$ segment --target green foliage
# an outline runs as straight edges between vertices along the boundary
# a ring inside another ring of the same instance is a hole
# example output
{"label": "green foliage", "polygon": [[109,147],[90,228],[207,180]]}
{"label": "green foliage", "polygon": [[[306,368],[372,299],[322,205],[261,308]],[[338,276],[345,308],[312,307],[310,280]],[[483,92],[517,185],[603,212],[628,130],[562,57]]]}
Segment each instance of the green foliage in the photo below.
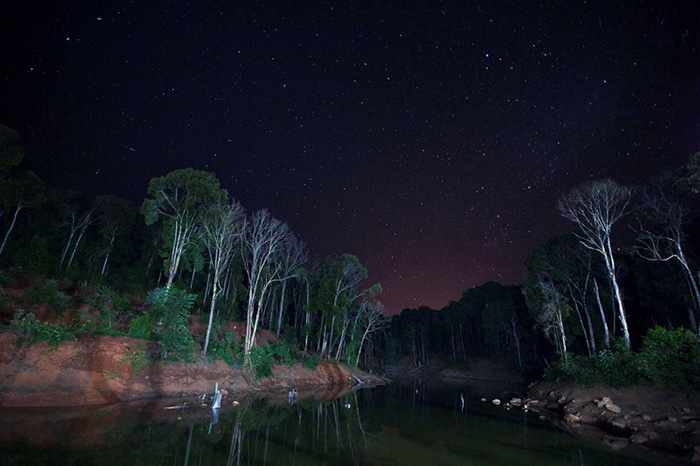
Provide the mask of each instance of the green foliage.
{"label": "green foliage", "polygon": [[548,370],[547,377],[588,385],[603,383],[617,387],[641,383],[683,388],[696,387],[700,379],[700,344],[696,336],[689,331],[681,328],[671,331],[657,327],[648,331],[642,342],[641,352],[633,352],[626,349],[623,341],[617,340],[614,350],[604,350],[592,356],[567,355],[568,363],[561,362]]}
{"label": "green foliage", "polygon": [[57,282],[54,280],[47,280],[41,284],[35,285],[28,288],[27,287],[25,296],[27,303],[33,306],[38,306],[44,302],[55,310],[56,314],[60,316],[67,308],[71,302],[71,298],[64,293],[59,291]]}
{"label": "green foliage", "polygon": [[658,326],[648,331],[643,341],[640,353],[642,371],[645,377],[654,384],[684,387],[692,386],[700,381],[700,344],[697,337],[689,330],[681,328],[671,331]]}
{"label": "green foliage", "polygon": [[215,359],[220,357],[223,360],[230,366],[235,366],[235,361],[234,357],[237,337],[233,332],[226,332],[223,340],[216,340],[211,342],[207,352]]}
{"label": "green foliage", "polygon": [[121,358],[121,363],[128,363],[134,370],[134,375],[139,375],[145,366],[146,362],[146,353],[138,347],[135,343],[131,348],[131,352],[126,353],[122,359]]}
{"label": "green foliage", "polygon": [[279,342],[271,342],[266,346],[253,346],[251,349],[250,360],[257,377],[264,378],[268,377],[272,375],[271,367],[273,363],[280,364],[285,363],[291,366],[296,362],[296,352],[293,344],[289,344],[281,341]]}
{"label": "green foliage", "polygon": [[[197,296],[186,291],[171,287],[170,289],[164,288],[155,289],[148,294],[146,302],[150,307],[148,312],[150,324],[156,324],[151,328],[151,336],[156,335],[157,339],[161,342],[163,358],[176,357],[190,360],[194,351],[194,341],[188,326],[188,319]],[[139,324],[143,326],[145,322]]]}
{"label": "green foliage", "polygon": [[67,340],[77,341],[77,335],[86,332],[86,326],[79,327],[74,323],[67,326],[56,323],[45,322],[39,321],[33,313],[26,313],[21,309],[17,309],[12,321],[11,326],[20,330],[24,337],[28,338],[29,342],[32,344],[42,341],[46,341],[50,346],[54,347]]}
{"label": "green foliage", "polygon": [[151,339],[152,335],[152,331],[155,324],[152,320],[150,314],[147,312],[142,315],[131,320],[129,328],[129,335],[135,338],[147,339]]}
{"label": "green foliage", "polygon": [[262,378],[268,377],[272,375],[271,366],[273,362],[273,357],[271,353],[268,349],[268,347],[252,346],[250,353],[250,360],[257,377]]}
{"label": "green foliage", "polygon": [[303,360],[302,365],[304,367],[308,369],[315,370],[318,366],[320,363],[320,357],[317,355],[312,355]]}

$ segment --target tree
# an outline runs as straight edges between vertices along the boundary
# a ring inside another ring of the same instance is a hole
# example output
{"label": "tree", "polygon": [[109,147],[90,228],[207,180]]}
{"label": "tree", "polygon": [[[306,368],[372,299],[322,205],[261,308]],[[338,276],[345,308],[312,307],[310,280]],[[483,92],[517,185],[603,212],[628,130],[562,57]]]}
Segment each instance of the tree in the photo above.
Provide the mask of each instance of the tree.
{"label": "tree", "polygon": [[210,268],[213,272],[210,312],[206,335],[202,354],[207,354],[216,303],[223,289],[221,281],[224,274],[239,246],[239,240],[244,222],[244,209],[236,200],[229,203],[216,203],[212,204],[203,219],[201,232],[202,238],[208,252]]}
{"label": "tree", "polygon": [[[322,311],[322,332],[319,336],[319,352],[331,356],[335,341],[335,357],[338,361],[343,353],[347,331],[352,319],[351,311],[357,311],[359,306],[354,306],[359,299],[365,297],[371,297],[381,292],[381,284],[376,284],[362,290],[359,285],[367,276],[367,269],[361,265],[357,256],[350,254],[332,254],[327,257],[324,264],[315,272],[316,292],[312,305],[314,309]],[[334,339],[338,317],[341,319],[338,338]]]}
{"label": "tree", "polygon": [[681,189],[695,193],[695,194],[700,193],[700,151],[691,155],[688,162],[679,172],[675,179],[676,185]]}
{"label": "tree", "polygon": [[9,177],[0,188],[0,203],[2,206],[2,211],[7,210],[13,210],[13,215],[9,226],[0,245],[0,253],[1,255],[9,237],[15,225],[20,211],[25,208],[34,208],[38,207],[44,203],[46,199],[44,193],[45,185],[32,171],[24,171],[16,175]]}
{"label": "tree", "polygon": [[100,275],[104,275],[110,255],[112,251],[116,237],[128,233],[135,223],[136,211],[132,203],[123,198],[115,196],[108,195],[106,196],[99,196],[96,200],[97,208],[100,213],[99,217],[101,226],[101,232],[107,243],[105,247],[105,256],[101,270]]}
{"label": "tree", "polygon": [[15,226],[20,211],[25,208],[37,208],[47,200],[44,194],[45,185],[32,171],[16,169],[24,157],[24,149],[17,144],[19,137],[17,132],[0,124],[0,216],[9,211],[13,211],[12,219],[0,246],[0,256],[3,251],[10,235]]}
{"label": "tree", "polygon": [[356,366],[359,362],[365,342],[374,334],[383,331],[389,324],[390,318],[383,314],[384,306],[379,300],[371,301],[366,300],[362,303],[360,311],[357,317],[357,322],[358,328],[362,333],[354,365]]}
{"label": "tree", "polygon": [[151,225],[160,220],[164,223],[163,238],[163,247],[169,249],[167,264],[168,277],[166,285],[166,290],[170,288],[177,273],[182,255],[196,232],[202,215],[212,203],[225,201],[229,195],[224,189],[220,188],[219,181],[213,173],[187,168],[173,171],[163,177],[153,178],[149,184],[148,191],[149,198],[145,199],[141,209],[147,225]]}
{"label": "tree", "polygon": [[288,237],[291,233],[287,225],[273,217],[268,210],[264,209],[255,212],[250,218],[246,219],[242,233],[241,252],[242,262],[248,278],[248,292],[246,308],[246,332],[244,344],[244,362],[246,366],[251,367],[251,350],[254,345],[261,314],[266,293],[274,282],[278,281],[281,264],[278,260],[280,254]]}
{"label": "tree", "polygon": [[674,261],[680,265],[685,275],[693,304],[693,308],[689,310],[689,320],[692,327],[696,332],[700,332],[694,313],[700,314],[700,292],[696,279],[684,250],[685,237],[683,226],[687,220],[689,214],[687,209],[679,200],[669,200],[660,190],[658,195],[652,196],[647,193],[641,211],[643,219],[640,225],[635,252],[644,259],[657,262],[665,262]]}
{"label": "tree", "polygon": [[307,261],[308,255],[306,248],[306,244],[294,235],[290,234],[284,244],[280,254],[279,260],[281,265],[280,272],[281,291],[280,296],[279,310],[276,328],[276,335],[279,339],[280,334],[285,302],[286,287],[289,279],[297,275],[302,265]]}
{"label": "tree", "polygon": [[575,233],[584,246],[602,255],[604,260],[609,280],[616,300],[618,315],[620,320],[626,347],[630,349],[630,335],[621,291],[618,282],[614,256],[611,241],[612,228],[617,221],[631,211],[630,205],[634,193],[634,189],[620,185],[609,179],[587,183],[574,189],[558,200],[558,208],[562,216],[572,221],[578,226],[579,230]]}

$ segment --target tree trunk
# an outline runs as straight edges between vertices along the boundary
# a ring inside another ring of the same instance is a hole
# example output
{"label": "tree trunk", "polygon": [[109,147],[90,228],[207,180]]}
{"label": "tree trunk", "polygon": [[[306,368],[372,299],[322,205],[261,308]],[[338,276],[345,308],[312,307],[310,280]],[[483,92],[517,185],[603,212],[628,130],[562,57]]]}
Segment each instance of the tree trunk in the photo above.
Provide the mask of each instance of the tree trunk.
{"label": "tree trunk", "polygon": [[610,342],[610,335],[606,317],[604,311],[600,297],[597,281],[594,277],[594,290],[595,294],[603,325],[604,333],[604,346],[609,349],[611,347]]}
{"label": "tree trunk", "polygon": [[101,276],[105,276],[104,275],[108,261],[111,251],[111,250],[116,234],[113,230],[112,234],[108,247],[107,253],[105,257],[101,271]]}
{"label": "tree trunk", "polygon": [[606,257],[606,266],[608,270],[608,275],[613,287],[615,299],[616,299],[618,307],[618,313],[623,332],[626,349],[631,349],[630,337],[626,314],[625,311],[620,289],[616,278],[614,257],[612,251],[609,238],[608,237],[606,244],[606,254],[603,255]]}
{"label": "tree trunk", "polygon": [[286,280],[283,280],[282,283],[281,295],[280,299],[279,312],[276,329],[276,335],[278,339],[280,336],[282,322],[284,306],[286,289]]}
{"label": "tree trunk", "polygon": [[1,255],[3,251],[10,234],[14,227],[16,222],[17,217],[20,211],[24,206],[20,203],[15,210],[12,221],[5,235],[3,241],[1,246],[0,244],[0,255]]}

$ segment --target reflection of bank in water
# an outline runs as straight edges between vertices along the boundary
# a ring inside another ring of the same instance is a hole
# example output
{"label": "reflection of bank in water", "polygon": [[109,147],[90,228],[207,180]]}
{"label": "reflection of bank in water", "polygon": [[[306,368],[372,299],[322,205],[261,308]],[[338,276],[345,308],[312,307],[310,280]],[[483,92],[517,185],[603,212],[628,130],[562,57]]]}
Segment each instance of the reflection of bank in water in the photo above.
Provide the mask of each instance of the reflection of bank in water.
{"label": "reflection of bank in water", "polygon": [[[71,422],[66,415],[56,424],[45,418],[43,426],[33,425],[35,431],[73,429],[76,437],[89,440],[89,429],[97,429],[104,444],[86,447],[75,442],[72,452],[57,443],[53,448],[34,449],[49,463],[82,463],[98,459],[101,465],[124,464],[396,464],[400,460],[412,464],[505,464],[536,464],[540,465],[583,464],[651,465],[664,463],[624,452],[616,453],[601,445],[582,441],[557,430],[528,413],[518,410],[508,410],[478,401],[479,390],[467,386],[449,387],[415,381],[409,385],[396,383],[370,390],[361,390],[325,401],[318,401],[303,389],[295,393],[294,403],[289,405],[289,389],[268,398],[238,398],[233,395],[223,398],[217,423],[212,423],[211,405],[203,407],[196,397],[187,409],[165,410],[168,404],[154,399],[152,405],[138,404],[128,410],[112,408],[82,413]],[[10,459],[26,452],[5,444],[0,449],[0,455]],[[323,390],[317,395],[330,396],[333,390]],[[0,411],[0,426],[6,422]]]}

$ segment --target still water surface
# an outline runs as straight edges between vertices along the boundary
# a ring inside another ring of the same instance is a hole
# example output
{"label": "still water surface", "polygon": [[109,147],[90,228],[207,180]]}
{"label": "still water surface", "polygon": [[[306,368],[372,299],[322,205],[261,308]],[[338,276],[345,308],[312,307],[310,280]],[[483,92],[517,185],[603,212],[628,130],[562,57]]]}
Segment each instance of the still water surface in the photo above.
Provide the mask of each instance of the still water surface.
{"label": "still water surface", "polygon": [[285,397],[242,400],[234,407],[229,396],[217,417],[195,399],[184,409],[175,409],[183,400],[125,403],[102,408],[9,410],[0,411],[0,464],[7,465],[126,465],[471,465],[651,465],[660,463],[659,459],[628,451],[614,452],[607,446],[574,438],[539,419],[536,413],[511,410],[481,402],[478,387],[436,385],[417,381],[355,391],[324,402],[299,395],[291,405]]}

